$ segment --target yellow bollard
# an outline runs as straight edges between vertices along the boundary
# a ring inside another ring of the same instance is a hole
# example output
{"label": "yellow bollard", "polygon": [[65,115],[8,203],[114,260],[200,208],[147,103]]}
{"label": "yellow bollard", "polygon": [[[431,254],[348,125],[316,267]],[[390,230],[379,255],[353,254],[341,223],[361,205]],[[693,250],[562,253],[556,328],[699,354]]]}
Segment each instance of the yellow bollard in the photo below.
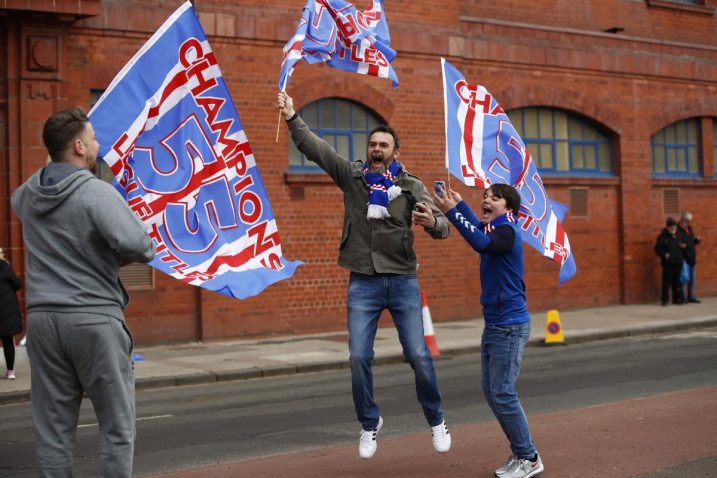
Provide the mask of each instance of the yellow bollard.
{"label": "yellow bollard", "polygon": [[542,345],[568,345],[565,341],[562,327],[560,322],[559,313],[557,310],[550,310],[547,312],[546,325],[546,334],[545,339]]}

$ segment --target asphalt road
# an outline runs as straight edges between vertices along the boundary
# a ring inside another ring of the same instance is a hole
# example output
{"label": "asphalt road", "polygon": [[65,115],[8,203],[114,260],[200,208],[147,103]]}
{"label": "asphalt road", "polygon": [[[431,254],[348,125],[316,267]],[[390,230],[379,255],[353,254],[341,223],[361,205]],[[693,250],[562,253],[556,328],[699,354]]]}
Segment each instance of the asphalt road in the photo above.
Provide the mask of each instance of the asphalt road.
{"label": "asphalt road", "polygon": [[[359,428],[354,418],[348,370],[142,391],[137,396],[138,413],[135,473],[139,476],[177,472],[210,467],[230,463],[268,463],[267,459],[324,453],[336,447],[345,449],[341,458],[348,469],[365,470],[365,463],[354,457]],[[611,407],[624,404],[660,414],[661,397],[676,397],[671,393],[683,391],[702,396],[707,408],[713,404],[710,420],[714,421],[713,395],[706,396],[700,391],[717,385],[717,329],[679,334],[634,338],[546,348],[532,347],[526,351],[519,387],[524,407],[538,429],[561,414],[573,421],[584,419],[596,420],[615,411]],[[446,417],[453,434],[457,457],[476,427],[480,427],[482,440],[492,435],[491,447],[507,450],[480,392],[479,379],[480,364],[478,355],[464,355],[436,361]],[[412,374],[406,364],[395,364],[375,368],[375,394],[386,423],[381,433],[378,456],[401,443],[416,443],[417,453],[431,454],[430,434],[415,397]],[[0,476],[35,476],[33,442],[29,404],[0,406]],[[76,450],[76,476],[94,476],[97,430],[90,403],[84,403]],[[713,455],[696,459],[691,455],[673,466],[662,466],[642,477],[713,476],[717,454],[715,449]],[[203,476],[220,476],[217,468],[210,468]],[[624,476],[582,473],[573,476]],[[221,476],[250,476],[229,471]],[[461,463],[454,463],[457,472]]]}

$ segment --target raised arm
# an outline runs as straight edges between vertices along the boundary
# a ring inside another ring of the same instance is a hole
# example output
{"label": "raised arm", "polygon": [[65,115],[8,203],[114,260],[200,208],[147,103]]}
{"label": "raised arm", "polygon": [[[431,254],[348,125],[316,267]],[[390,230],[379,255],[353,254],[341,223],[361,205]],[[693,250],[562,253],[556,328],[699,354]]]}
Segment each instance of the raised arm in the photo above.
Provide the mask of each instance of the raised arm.
{"label": "raised arm", "polygon": [[284,92],[279,92],[277,98],[277,107],[284,117],[290,129],[292,139],[297,148],[310,160],[326,171],[335,183],[342,188],[348,184],[352,176],[350,161],[339,156],[329,144],[314,133],[310,129],[294,109],[292,98]]}

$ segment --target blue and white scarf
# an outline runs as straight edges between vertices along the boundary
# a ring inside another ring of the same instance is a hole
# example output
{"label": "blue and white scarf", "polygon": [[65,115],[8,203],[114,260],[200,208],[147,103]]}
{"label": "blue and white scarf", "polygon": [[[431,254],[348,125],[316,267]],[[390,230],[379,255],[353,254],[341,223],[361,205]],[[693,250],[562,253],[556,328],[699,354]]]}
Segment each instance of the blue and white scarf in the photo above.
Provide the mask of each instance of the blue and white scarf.
{"label": "blue and white scarf", "polygon": [[516,222],[512,212],[506,212],[506,213],[495,219],[486,224],[481,222],[479,229],[487,234],[492,232],[498,227],[504,224],[509,223],[514,223]]}
{"label": "blue and white scarf", "polygon": [[401,195],[401,188],[395,185],[394,182],[401,168],[400,164],[394,159],[384,174],[369,171],[368,161],[364,162],[363,174],[369,187],[369,196],[367,217],[370,219],[383,219],[390,217],[387,208],[390,201]]}

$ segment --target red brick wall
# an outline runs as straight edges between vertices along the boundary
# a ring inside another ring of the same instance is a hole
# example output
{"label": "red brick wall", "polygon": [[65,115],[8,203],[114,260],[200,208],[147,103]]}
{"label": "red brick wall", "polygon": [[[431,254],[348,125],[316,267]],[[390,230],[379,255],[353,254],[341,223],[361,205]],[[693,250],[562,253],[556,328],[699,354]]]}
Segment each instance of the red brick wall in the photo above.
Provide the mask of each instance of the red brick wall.
{"label": "red brick wall", "polygon": [[[565,222],[578,267],[576,278],[557,288],[558,266],[526,247],[528,300],[531,311],[598,306],[623,302],[657,302],[659,285],[659,263],[651,247],[666,218],[662,212],[662,188],[680,188],[681,209],[693,211],[695,228],[705,240],[699,247],[697,294],[717,295],[716,227],[710,224],[708,211],[717,205],[717,182],[713,177],[711,135],[705,138],[705,173],[710,177],[697,180],[653,180],[651,173],[650,136],[672,122],[691,117],[717,117],[717,16],[698,11],[652,7],[641,1],[571,1],[506,2],[392,0],[385,3],[401,86],[392,89],[390,81],[330,70],[323,65],[299,64],[288,87],[298,107],[325,96],[346,97],[367,105],[397,128],[402,138],[402,159],[411,171],[427,181],[444,177],[443,105],[439,57],[446,56],[473,82],[485,85],[507,109],[538,105],[565,109],[594,121],[615,136],[616,178],[543,178],[551,198],[567,204],[571,186],[588,188],[588,217],[566,217]],[[342,196],[333,184],[287,173],[289,136],[282,121],[278,144],[274,142],[277,120],[274,104],[281,47],[292,34],[303,1],[197,1],[197,9],[244,125],[276,215],[285,257],[305,261],[293,278],[270,287],[259,296],[241,302],[186,285],[156,272],[154,291],[134,291],[127,316],[138,343],[146,343],[344,330],[347,272],[335,265],[343,215]],[[100,15],[76,22],[63,33],[63,68],[50,102],[40,99],[28,100],[24,82],[6,67],[0,85],[7,117],[20,116],[19,132],[8,136],[8,153],[0,156],[3,174],[12,174],[21,163],[23,180],[37,168],[43,156],[36,125],[54,108],[88,104],[90,89],[102,89],[181,1],[104,1]],[[416,229],[419,279],[428,297],[434,321],[480,317],[478,257],[454,231],[447,241],[434,241]],[[0,220],[12,233],[6,234],[20,260],[19,228],[5,208]],[[4,38],[21,39],[23,26],[12,27],[0,17]],[[475,207],[483,192],[456,185],[456,189]],[[27,28],[56,28],[57,23],[20,17]],[[616,36],[601,31],[616,25],[626,29]],[[0,188],[0,210],[8,192]],[[18,144],[37,152],[18,153]],[[292,199],[292,190],[303,193],[303,199]],[[20,41],[12,40],[7,49],[19,48]]]}

